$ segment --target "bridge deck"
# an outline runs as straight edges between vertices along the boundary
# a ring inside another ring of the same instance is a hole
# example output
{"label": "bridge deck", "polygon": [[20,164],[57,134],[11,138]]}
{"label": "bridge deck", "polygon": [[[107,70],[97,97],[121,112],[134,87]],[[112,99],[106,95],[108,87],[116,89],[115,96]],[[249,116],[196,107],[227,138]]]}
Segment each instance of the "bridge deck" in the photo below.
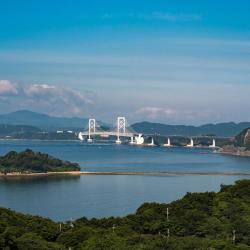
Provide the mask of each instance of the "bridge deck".
{"label": "bridge deck", "polygon": [[[116,132],[110,131],[105,131],[101,132],[97,131],[96,132],[92,132],[90,133],[93,137],[93,135],[108,136],[117,136],[117,132],[115,131]],[[124,133],[119,133],[119,136],[122,137],[130,137],[134,136],[133,137],[138,135],[139,134],[128,132]],[[88,136],[89,134],[89,132],[81,132],[81,135],[84,136]]]}

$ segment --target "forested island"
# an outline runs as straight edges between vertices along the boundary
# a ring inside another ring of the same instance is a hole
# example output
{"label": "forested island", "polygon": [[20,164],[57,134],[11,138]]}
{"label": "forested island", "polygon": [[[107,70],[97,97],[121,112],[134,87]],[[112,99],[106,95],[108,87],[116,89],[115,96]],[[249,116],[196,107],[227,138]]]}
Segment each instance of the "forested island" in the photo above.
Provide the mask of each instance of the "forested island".
{"label": "forested island", "polygon": [[217,193],[212,192],[200,193],[188,193],[181,199],[168,204],[146,203],[137,209],[136,213],[123,217],[113,218],[94,219],[81,218],[75,221],[62,223],[56,222],[41,217],[21,214],[4,208],[0,208],[0,249],[18,249],[22,250],[41,249],[67,249],[100,250],[158,250],[169,249],[173,250],[192,249],[210,249],[223,250],[238,249],[242,250],[250,248],[250,180],[241,180],[232,185],[222,185],[221,190]]}
{"label": "forested island", "polygon": [[11,151],[4,156],[0,157],[0,173],[5,174],[15,173],[20,174],[39,173],[56,172],[79,171],[81,167],[76,163],[72,163],[68,161],[63,161],[46,154],[38,152],[34,152],[29,149],[25,150],[25,151],[18,153],[15,151]]}

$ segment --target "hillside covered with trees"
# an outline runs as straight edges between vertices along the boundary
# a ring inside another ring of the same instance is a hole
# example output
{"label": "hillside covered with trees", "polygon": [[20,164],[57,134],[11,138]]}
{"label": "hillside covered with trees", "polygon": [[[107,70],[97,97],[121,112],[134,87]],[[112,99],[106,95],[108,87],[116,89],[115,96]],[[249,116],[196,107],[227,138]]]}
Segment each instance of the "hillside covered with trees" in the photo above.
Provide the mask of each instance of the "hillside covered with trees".
{"label": "hillside covered with trees", "polygon": [[36,216],[26,215],[3,208],[0,209],[0,249],[19,249],[23,250],[36,249],[57,249],[110,250],[160,250],[167,249],[178,250],[209,249],[224,250],[237,249],[242,250],[250,248],[250,180],[240,180],[234,185],[221,185],[221,190],[217,193],[212,192],[200,193],[188,193],[181,199],[168,204],[146,203],[139,207],[135,214],[120,218],[88,219],[84,217],[72,222],[62,223],[57,223],[50,220]]}
{"label": "hillside covered with trees", "polygon": [[63,161],[55,158],[49,155],[38,152],[34,152],[29,149],[25,150],[25,151],[18,153],[15,151],[11,151],[4,156],[0,157],[0,173],[11,173],[15,172],[22,173],[38,173],[55,172],[74,171],[78,171],[81,169],[77,163],[72,163],[67,161]]}
{"label": "hillside covered with trees", "polygon": [[3,137],[7,136],[20,135],[27,135],[31,134],[38,133],[41,131],[40,129],[32,126],[22,125],[16,125],[0,124],[0,138]]}

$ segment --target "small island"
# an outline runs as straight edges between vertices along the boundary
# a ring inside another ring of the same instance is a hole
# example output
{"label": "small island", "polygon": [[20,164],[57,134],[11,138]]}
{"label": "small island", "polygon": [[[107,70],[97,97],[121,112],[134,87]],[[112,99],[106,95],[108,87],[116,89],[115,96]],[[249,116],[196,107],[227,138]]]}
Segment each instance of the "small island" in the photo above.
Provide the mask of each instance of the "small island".
{"label": "small island", "polygon": [[80,166],[76,163],[72,163],[68,161],[63,161],[46,154],[38,152],[35,152],[29,149],[19,153],[15,151],[11,151],[4,156],[0,157],[0,175],[20,175],[37,174],[54,173],[75,172],[80,171]]}

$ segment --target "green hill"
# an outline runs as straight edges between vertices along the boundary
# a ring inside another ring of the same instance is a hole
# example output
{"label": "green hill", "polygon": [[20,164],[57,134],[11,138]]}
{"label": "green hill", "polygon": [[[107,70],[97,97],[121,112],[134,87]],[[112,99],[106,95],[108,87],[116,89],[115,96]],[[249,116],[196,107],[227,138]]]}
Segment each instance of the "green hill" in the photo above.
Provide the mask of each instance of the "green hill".
{"label": "green hill", "polygon": [[76,171],[80,170],[79,164],[60,160],[46,154],[40,153],[41,152],[36,153],[29,149],[25,150],[25,151],[18,153],[14,151],[9,152],[4,156],[0,157],[0,173],[11,173],[15,172],[28,173],[38,173],[53,172]]}
{"label": "green hill", "polygon": [[39,128],[33,126],[23,125],[16,125],[4,124],[0,124],[0,136],[18,136],[16,135],[22,136],[26,136],[31,134],[38,133],[41,131]]}
{"label": "green hill", "polygon": [[166,249],[177,250],[194,250],[192,249],[203,250],[207,249],[214,250],[229,250],[234,249],[245,250],[250,249],[250,180],[237,181],[235,185],[222,186],[218,193],[211,192],[201,193],[188,193],[181,199],[168,204],[146,203],[139,207],[135,214],[120,218],[115,218],[91,219],[81,218],[73,222],[69,222],[60,224],[47,219],[36,216],[26,215],[3,208],[0,209],[0,249],[18,249],[22,250],[41,249],[67,249],[100,250],[162,250]]}

